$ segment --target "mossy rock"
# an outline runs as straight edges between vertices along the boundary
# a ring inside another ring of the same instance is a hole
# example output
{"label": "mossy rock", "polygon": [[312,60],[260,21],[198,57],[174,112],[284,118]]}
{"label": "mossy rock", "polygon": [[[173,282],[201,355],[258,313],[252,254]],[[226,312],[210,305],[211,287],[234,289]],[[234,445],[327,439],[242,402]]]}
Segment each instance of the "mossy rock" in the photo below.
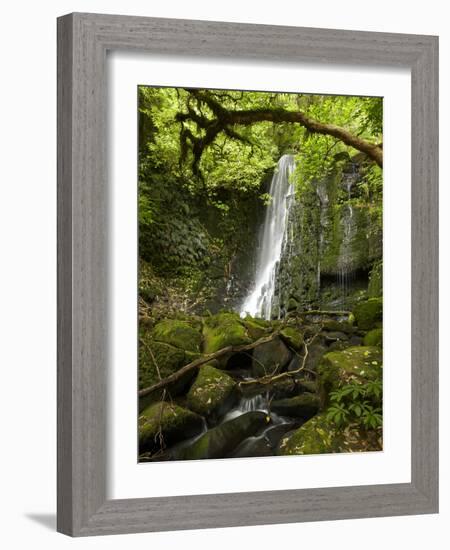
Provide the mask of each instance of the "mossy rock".
{"label": "mossy rock", "polygon": [[298,429],[285,435],[278,444],[277,455],[303,455],[333,453],[338,452],[343,448],[344,439],[342,433],[338,431],[334,424],[328,421],[325,412],[309,420]]}
{"label": "mossy rock", "polygon": [[204,416],[217,415],[223,414],[226,410],[227,404],[231,404],[235,382],[230,376],[210,365],[206,365],[200,368],[196,379],[189,391],[187,395],[187,406],[193,411]]}
{"label": "mossy rock", "polygon": [[367,333],[364,337],[364,338],[363,342],[365,346],[382,346],[383,334],[383,332],[382,328],[375,328],[377,329],[373,329]]}
{"label": "mossy rock", "polygon": [[157,324],[152,331],[152,338],[156,341],[166,343],[183,350],[192,352],[199,353],[202,340],[202,336],[200,332],[194,328],[192,326],[189,322],[181,320],[165,319]]}
{"label": "mossy rock", "polygon": [[252,411],[239,416],[207,431],[189,447],[185,449],[179,458],[184,459],[200,459],[223,458],[230,453],[245,439],[256,434],[270,422],[270,418],[264,412],[258,411]]}
{"label": "mossy rock", "polygon": [[[199,353],[193,353],[163,342],[154,341],[150,332],[141,329],[139,343],[139,389],[147,388],[152,385],[176,372],[185,365],[199,357]],[[187,373],[176,382],[166,388],[172,397],[177,395],[185,390],[195,375],[193,371]],[[143,399],[139,399],[139,409],[142,410],[152,402],[156,401],[162,397],[162,390],[150,395]]]}
{"label": "mossy rock", "polygon": [[348,321],[340,321],[332,319],[328,319],[323,321],[323,330],[333,332],[343,332],[349,334],[353,333],[354,329],[352,322]]}
{"label": "mossy rock", "polygon": [[376,381],[382,379],[382,353],[380,347],[370,346],[357,346],[350,347],[342,351],[336,351],[330,352],[324,355],[318,367],[318,382],[322,408],[328,404],[330,392],[350,383],[359,383],[363,384],[369,381]]}
{"label": "mossy rock", "polygon": [[280,335],[284,342],[299,352],[301,350],[304,342],[303,335],[299,330],[289,326],[284,328],[280,331]]}
{"label": "mossy rock", "polygon": [[241,320],[242,325],[244,326],[246,330],[248,335],[252,340],[256,340],[266,335],[270,332],[270,323],[266,322],[262,325],[259,321],[248,316]]}
{"label": "mossy rock", "polygon": [[227,313],[219,313],[206,319],[204,324],[203,331],[204,342],[203,349],[204,353],[209,354],[229,346],[234,346],[248,344],[252,341],[240,319],[238,314],[225,312]]}
{"label": "mossy rock", "polygon": [[289,363],[292,357],[291,352],[280,338],[276,337],[273,339],[259,345],[253,350],[252,369],[253,377],[258,378],[270,374],[275,374],[285,369]]}
{"label": "mossy rock", "polygon": [[279,455],[301,455],[326,454],[344,452],[357,452],[378,451],[382,451],[382,437],[380,432],[375,430],[363,430],[356,426],[348,426],[344,429],[337,428],[333,422],[327,419],[327,412],[325,411],[309,420],[299,428],[287,434],[280,440],[276,454]]}
{"label": "mossy rock", "polygon": [[[201,432],[204,422],[201,416],[187,409],[181,407],[175,404],[164,402],[158,402],[145,409],[139,416],[139,452],[152,452],[156,450],[160,450],[167,446],[191,437]],[[161,439],[163,443],[161,447]]]}
{"label": "mossy rock", "polygon": [[374,328],[379,328],[382,322],[383,306],[382,298],[372,298],[356,305],[353,311],[358,327],[363,330],[370,330]]}
{"label": "mossy rock", "polygon": [[281,415],[298,418],[309,419],[317,413],[319,409],[319,399],[317,395],[309,392],[304,392],[302,394],[289,398],[274,400],[271,404],[271,411]]}
{"label": "mossy rock", "polygon": [[369,275],[368,292],[369,297],[378,297],[382,296],[383,292],[383,283],[382,279],[383,275],[383,263],[384,262],[380,261],[375,263]]}

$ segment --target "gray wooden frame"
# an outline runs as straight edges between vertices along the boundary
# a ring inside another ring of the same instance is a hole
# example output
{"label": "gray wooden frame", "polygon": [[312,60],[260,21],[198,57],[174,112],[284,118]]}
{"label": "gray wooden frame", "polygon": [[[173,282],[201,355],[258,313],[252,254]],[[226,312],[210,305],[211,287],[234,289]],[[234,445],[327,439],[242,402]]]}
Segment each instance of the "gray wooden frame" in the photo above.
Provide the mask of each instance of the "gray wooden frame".
{"label": "gray wooden frame", "polygon": [[[58,476],[58,531],[75,536],[267,524],[397,515],[435,513],[438,509],[438,37],[364,32],[75,13],[58,18]],[[107,50],[134,50],[140,52],[219,57],[377,66],[409,67],[412,74],[412,482],[399,484],[118,500],[106,500],[106,377],[108,361],[107,300],[108,194],[106,167],[106,54]]]}

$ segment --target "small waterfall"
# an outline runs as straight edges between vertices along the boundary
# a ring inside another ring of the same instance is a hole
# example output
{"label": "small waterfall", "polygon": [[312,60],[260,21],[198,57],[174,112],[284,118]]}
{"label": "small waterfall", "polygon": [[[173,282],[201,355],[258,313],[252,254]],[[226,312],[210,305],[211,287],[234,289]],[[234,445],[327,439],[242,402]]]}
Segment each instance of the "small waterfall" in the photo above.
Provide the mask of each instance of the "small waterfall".
{"label": "small waterfall", "polygon": [[319,199],[320,205],[319,237],[318,250],[319,250],[317,266],[317,286],[318,292],[320,291],[321,277],[321,258],[323,253],[324,245],[324,232],[328,224],[328,211],[329,199],[327,189],[326,181],[322,180],[316,183],[316,193]]}
{"label": "small waterfall", "polygon": [[341,287],[344,300],[347,296],[352,270],[352,252],[351,247],[356,231],[356,226],[354,218],[353,206],[348,202],[343,209],[341,221],[343,228],[343,235],[338,263],[339,275],[339,283]]}
{"label": "small waterfall", "polygon": [[293,155],[283,155],[278,162],[277,169],[272,178],[270,189],[271,200],[266,212],[262,233],[261,244],[258,257],[253,289],[245,299],[240,312],[241,316],[249,315],[271,320],[278,264],[286,241],[285,236],[289,211],[294,198],[294,187],[290,180],[290,176],[296,167]]}

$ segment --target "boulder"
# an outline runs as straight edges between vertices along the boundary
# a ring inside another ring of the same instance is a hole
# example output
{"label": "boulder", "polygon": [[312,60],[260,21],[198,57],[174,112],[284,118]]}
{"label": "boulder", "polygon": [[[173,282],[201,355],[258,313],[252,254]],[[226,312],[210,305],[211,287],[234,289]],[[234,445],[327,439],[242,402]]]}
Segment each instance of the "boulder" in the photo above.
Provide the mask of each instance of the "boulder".
{"label": "boulder", "polygon": [[[182,367],[197,358],[199,354],[193,353],[163,342],[153,341],[151,333],[144,331],[140,331],[139,348],[139,389],[146,388],[167,377],[179,370]],[[171,396],[173,397],[185,391],[195,376],[195,372],[191,371],[186,373],[177,381],[171,384],[166,389]],[[151,403],[162,399],[162,389],[139,400],[139,410],[141,411]]]}
{"label": "boulder", "polygon": [[242,325],[247,329],[247,333],[252,340],[256,340],[271,332],[271,325],[270,321],[254,318],[247,316],[241,320]]}
{"label": "boulder", "polygon": [[372,298],[356,305],[353,311],[358,327],[363,330],[369,330],[380,327],[382,322],[383,303],[381,298]]}
{"label": "boulder", "polygon": [[187,395],[187,406],[193,411],[203,416],[209,417],[211,415],[217,416],[225,413],[228,407],[232,405],[233,401],[234,388],[236,384],[234,380],[224,372],[217,369],[210,365],[205,365],[200,368],[197,376]]}
{"label": "boulder", "polygon": [[238,447],[228,454],[228,457],[233,458],[250,457],[254,457],[273,456],[274,453],[270,444],[266,437],[263,435],[259,436],[253,436],[246,439],[239,444]]}
{"label": "boulder", "polygon": [[375,328],[377,329],[373,329],[366,334],[363,341],[365,346],[382,346],[383,332],[382,328]]}
{"label": "boulder", "polygon": [[203,330],[203,352],[206,354],[212,353],[229,346],[237,346],[251,343],[252,339],[249,336],[238,314],[228,312],[215,314],[205,320]]}
{"label": "boulder", "polygon": [[325,331],[338,332],[342,332],[350,334],[354,331],[354,327],[350,321],[341,321],[333,319],[327,319],[322,322],[323,328],[321,329]]}
{"label": "boulder", "polygon": [[342,449],[343,441],[343,436],[332,423],[327,420],[326,415],[322,413],[309,420],[299,428],[287,434],[281,438],[277,449],[276,454],[281,455],[300,455],[338,452]]}
{"label": "boulder", "polygon": [[288,364],[291,359],[292,354],[280,338],[277,337],[272,340],[264,343],[256,347],[253,351],[252,371],[254,377],[258,378],[268,374],[275,374],[282,371]]}
{"label": "boulder", "polygon": [[287,422],[273,426],[267,429],[264,434],[265,437],[268,441],[272,449],[276,449],[279,443],[281,438],[288,432],[292,431],[294,428],[299,427],[299,421],[293,422]]}
{"label": "boulder", "polygon": [[191,446],[184,450],[182,458],[186,460],[195,459],[223,458],[230,453],[245,439],[256,434],[263,428],[267,426],[270,420],[266,413],[259,411],[252,411],[239,416],[209,430],[193,443]]}
{"label": "boulder", "polygon": [[296,328],[287,326],[280,331],[280,336],[285,343],[289,346],[298,351],[301,350],[304,342],[302,333]]}
{"label": "boulder", "polygon": [[325,340],[325,342],[329,343],[339,341],[347,341],[348,339],[348,335],[343,332],[338,331],[335,331],[331,332],[326,332],[324,336]]}
{"label": "boulder", "polygon": [[359,346],[355,347],[350,347],[342,351],[335,351],[325,354],[322,359],[317,371],[318,375],[319,391],[322,409],[328,404],[330,392],[350,383],[358,383],[363,384],[368,382],[382,379],[382,355],[380,347],[370,346]]}
{"label": "boulder", "polygon": [[201,332],[197,330],[187,321],[169,319],[165,319],[157,324],[152,331],[152,337],[154,341],[166,343],[183,350],[195,353],[199,353],[202,340]]}
{"label": "boulder", "polygon": [[305,392],[297,396],[272,401],[271,406],[271,411],[280,415],[299,418],[308,419],[315,415],[319,409],[319,399],[317,395],[309,392]]}
{"label": "boulder", "polygon": [[351,452],[382,451],[382,441],[379,433],[372,430],[362,430],[358,427],[348,426],[344,429],[338,429],[335,424],[327,419],[327,413],[323,412],[309,420],[299,428],[286,434],[280,441],[276,451],[276,455],[298,455],[325,454],[341,452]]}
{"label": "boulder", "polygon": [[204,424],[202,417],[189,410],[174,404],[165,402],[158,402],[145,409],[140,415],[138,423],[139,429],[139,452],[151,452],[162,449],[177,442],[191,437],[201,432]]}

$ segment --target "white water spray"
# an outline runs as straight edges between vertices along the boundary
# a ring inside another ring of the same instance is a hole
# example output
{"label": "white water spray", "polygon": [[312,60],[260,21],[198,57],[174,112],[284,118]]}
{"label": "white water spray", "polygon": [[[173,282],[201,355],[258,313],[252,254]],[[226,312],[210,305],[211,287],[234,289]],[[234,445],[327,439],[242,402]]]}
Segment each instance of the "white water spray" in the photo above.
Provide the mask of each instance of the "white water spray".
{"label": "white water spray", "polygon": [[271,202],[267,208],[264,224],[262,230],[262,240],[257,262],[254,288],[245,299],[240,312],[241,316],[245,316],[247,313],[254,317],[258,317],[270,320],[272,315],[272,306],[275,289],[277,267],[282,253],[289,211],[294,199],[294,187],[290,180],[290,176],[296,167],[293,155],[283,155],[278,162],[277,169],[272,178],[270,189]]}

